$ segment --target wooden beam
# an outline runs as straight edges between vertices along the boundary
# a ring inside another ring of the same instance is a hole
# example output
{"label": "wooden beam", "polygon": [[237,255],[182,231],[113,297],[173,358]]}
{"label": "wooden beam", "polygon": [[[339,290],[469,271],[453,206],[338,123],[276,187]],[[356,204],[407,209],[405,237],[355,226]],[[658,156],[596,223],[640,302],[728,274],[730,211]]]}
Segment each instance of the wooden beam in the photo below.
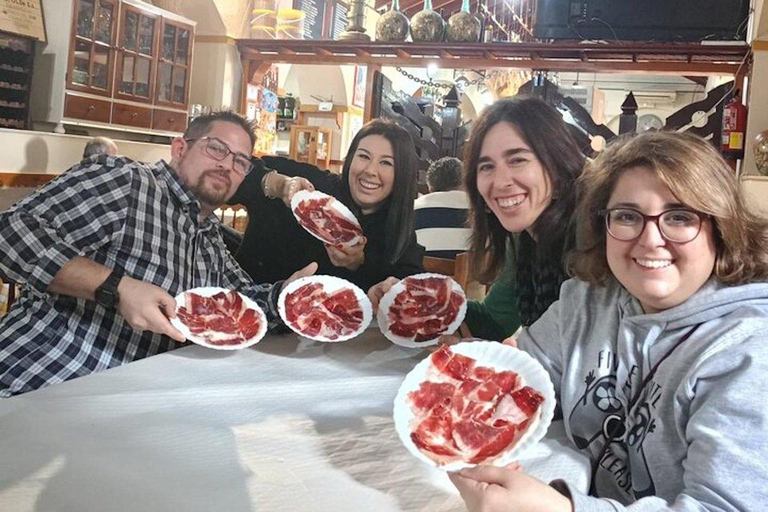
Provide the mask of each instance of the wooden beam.
{"label": "wooden beam", "polygon": [[57,174],[33,173],[21,172],[17,173],[5,172],[0,172],[0,187],[17,188],[39,188],[60,175]]}
{"label": "wooden beam", "polygon": [[363,118],[364,122],[368,122],[372,119],[373,107],[374,76],[376,72],[381,72],[381,65],[373,64],[369,64],[366,71],[366,83],[364,107]]}

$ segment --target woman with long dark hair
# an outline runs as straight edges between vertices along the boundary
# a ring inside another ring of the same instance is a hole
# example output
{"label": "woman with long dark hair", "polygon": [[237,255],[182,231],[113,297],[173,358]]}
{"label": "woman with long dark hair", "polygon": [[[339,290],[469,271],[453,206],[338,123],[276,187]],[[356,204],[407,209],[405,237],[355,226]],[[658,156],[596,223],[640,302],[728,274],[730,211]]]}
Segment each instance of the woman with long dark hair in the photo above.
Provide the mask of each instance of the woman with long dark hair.
{"label": "woman with long dark hair", "polygon": [[[573,246],[575,234],[573,220],[576,202],[575,181],[582,169],[585,160],[560,113],[542,100],[531,97],[517,97],[499,101],[484,111],[475,123],[465,154],[465,186],[470,199],[471,246],[473,274],[482,282],[493,282],[508,260],[514,267],[515,301],[521,325],[530,325],[557,299],[560,285],[567,277],[564,262],[565,253]],[[472,327],[472,312],[467,320],[474,335]],[[505,333],[518,326],[508,324]],[[483,311],[481,307],[474,307],[470,311]]]}
{"label": "woman with long dark hair", "polygon": [[[253,277],[270,283],[285,278],[314,260],[319,264],[318,274],[334,275],[350,280],[365,290],[390,275],[402,277],[422,271],[423,248],[417,244],[413,226],[413,204],[416,194],[417,164],[414,143],[407,131],[393,122],[376,119],[364,125],[352,140],[340,174],[322,170],[314,166],[279,157],[264,157],[254,160],[255,171],[245,180],[229,203],[246,205],[250,221],[236,258],[241,266]],[[358,245],[351,247],[337,247],[324,244],[313,237],[297,224],[290,211],[283,203],[289,204],[294,193],[303,189],[315,189],[336,197],[354,213],[363,228],[364,238]]]}
{"label": "woman with long dark hair", "polygon": [[[464,168],[465,187],[470,200],[468,219],[472,232],[470,245],[472,273],[481,282],[494,283],[483,302],[470,301],[465,322],[469,332],[463,329],[460,334],[501,341],[513,333],[521,326],[531,325],[557,299],[560,286],[567,278],[564,260],[566,252],[574,246],[575,234],[573,218],[576,202],[575,182],[583,167],[585,159],[560,113],[554,108],[538,98],[520,96],[498,101],[483,111],[475,122],[468,142],[465,147]],[[370,296],[375,304],[396,280],[390,279],[371,290]]]}

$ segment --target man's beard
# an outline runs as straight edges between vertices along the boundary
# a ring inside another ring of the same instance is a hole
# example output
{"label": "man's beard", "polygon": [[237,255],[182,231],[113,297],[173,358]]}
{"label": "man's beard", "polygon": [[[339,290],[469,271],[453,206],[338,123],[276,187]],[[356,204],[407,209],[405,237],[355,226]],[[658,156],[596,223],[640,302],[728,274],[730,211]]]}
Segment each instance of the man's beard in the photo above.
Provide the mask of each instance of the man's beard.
{"label": "man's beard", "polygon": [[[209,170],[201,174],[198,178],[197,182],[189,187],[201,203],[214,209],[220,207],[228,198],[229,191],[231,187],[231,180],[228,175],[216,170]],[[226,178],[227,183],[226,187],[219,189],[208,184],[204,181],[212,174],[218,174]]]}

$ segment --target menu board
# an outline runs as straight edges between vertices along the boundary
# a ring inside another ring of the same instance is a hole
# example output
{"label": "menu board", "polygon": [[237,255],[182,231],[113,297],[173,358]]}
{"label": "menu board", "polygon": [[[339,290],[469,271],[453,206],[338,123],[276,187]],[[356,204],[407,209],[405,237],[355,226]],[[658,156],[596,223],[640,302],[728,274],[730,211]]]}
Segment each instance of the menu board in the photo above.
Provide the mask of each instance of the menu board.
{"label": "menu board", "polygon": [[348,15],[347,17],[348,9],[347,4],[338,1],[334,3],[332,25],[331,38],[334,40],[338,40],[340,34],[344,32],[348,24]]}
{"label": "menu board", "polygon": [[303,35],[304,39],[320,40],[323,36],[323,22],[325,15],[325,0],[294,0],[293,4],[295,9],[300,10],[305,13],[304,24],[304,30]]}
{"label": "menu board", "polygon": [[40,0],[0,0],[0,31],[3,31],[19,35],[31,37],[44,42],[46,41],[45,31],[43,21],[43,17]]}

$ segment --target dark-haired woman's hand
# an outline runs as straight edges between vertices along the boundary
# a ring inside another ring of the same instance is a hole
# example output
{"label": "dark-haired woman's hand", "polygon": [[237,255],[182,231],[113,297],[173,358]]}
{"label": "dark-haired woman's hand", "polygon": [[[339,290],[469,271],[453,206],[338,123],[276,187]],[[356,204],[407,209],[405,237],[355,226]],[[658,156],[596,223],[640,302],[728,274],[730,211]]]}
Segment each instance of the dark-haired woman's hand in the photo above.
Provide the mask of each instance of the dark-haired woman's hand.
{"label": "dark-haired woman's hand", "polygon": [[372,304],[373,312],[378,310],[379,303],[384,295],[390,290],[392,286],[399,282],[399,279],[395,277],[390,277],[371,287],[367,294]]}
{"label": "dark-haired woman's hand", "polygon": [[367,238],[363,237],[358,243],[352,246],[336,246],[328,244],[325,245],[330,261],[334,266],[346,268],[351,271],[356,271],[365,261],[364,249],[367,242]]}
{"label": "dark-haired woman's hand", "polygon": [[289,207],[291,206],[291,200],[296,193],[302,190],[314,191],[315,189],[314,185],[308,180],[302,177],[290,177],[292,178],[287,178],[283,181],[280,196],[284,203]]}

